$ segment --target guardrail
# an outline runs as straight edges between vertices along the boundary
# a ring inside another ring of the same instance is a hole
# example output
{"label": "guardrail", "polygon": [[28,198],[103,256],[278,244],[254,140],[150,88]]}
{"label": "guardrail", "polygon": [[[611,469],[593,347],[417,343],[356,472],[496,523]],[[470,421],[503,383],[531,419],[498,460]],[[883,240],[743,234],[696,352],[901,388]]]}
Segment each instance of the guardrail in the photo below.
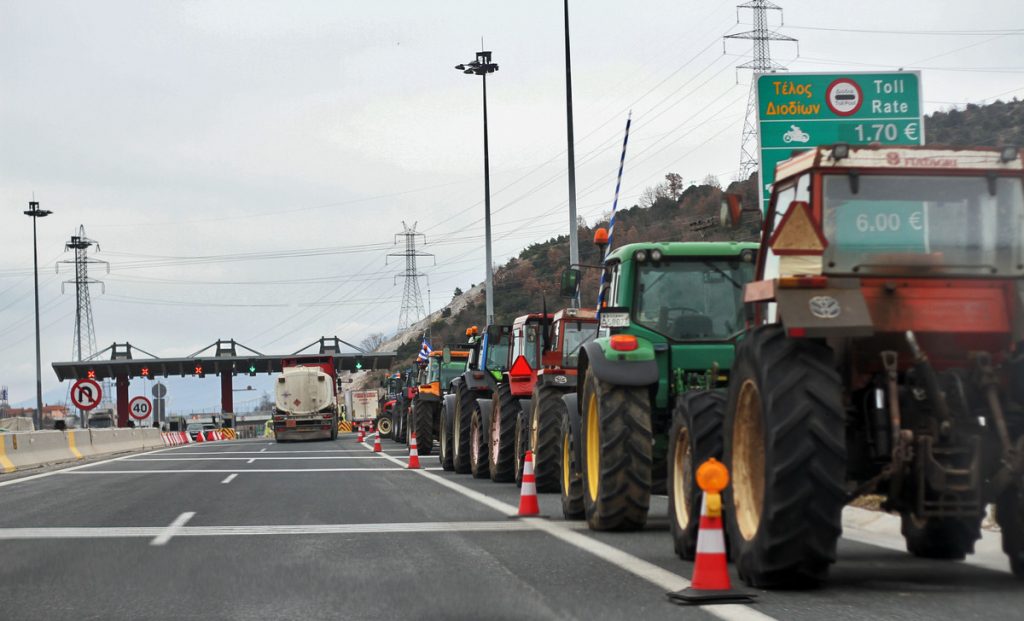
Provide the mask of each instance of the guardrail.
{"label": "guardrail", "polygon": [[[118,454],[192,443],[189,433],[183,432],[162,432],[155,428],[115,428],[81,430],[16,432],[0,433],[0,473],[8,473],[23,469],[83,459],[87,457]],[[206,431],[204,441],[213,441],[235,439],[234,430]]]}

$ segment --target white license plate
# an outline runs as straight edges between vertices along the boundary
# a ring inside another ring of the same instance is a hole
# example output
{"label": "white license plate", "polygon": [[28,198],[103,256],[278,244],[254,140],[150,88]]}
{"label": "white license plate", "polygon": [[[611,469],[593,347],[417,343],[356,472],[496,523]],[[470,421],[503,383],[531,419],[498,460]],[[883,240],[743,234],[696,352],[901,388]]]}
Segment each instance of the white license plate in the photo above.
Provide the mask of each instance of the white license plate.
{"label": "white license plate", "polygon": [[600,317],[600,328],[620,328],[629,327],[630,323],[629,313],[602,313]]}

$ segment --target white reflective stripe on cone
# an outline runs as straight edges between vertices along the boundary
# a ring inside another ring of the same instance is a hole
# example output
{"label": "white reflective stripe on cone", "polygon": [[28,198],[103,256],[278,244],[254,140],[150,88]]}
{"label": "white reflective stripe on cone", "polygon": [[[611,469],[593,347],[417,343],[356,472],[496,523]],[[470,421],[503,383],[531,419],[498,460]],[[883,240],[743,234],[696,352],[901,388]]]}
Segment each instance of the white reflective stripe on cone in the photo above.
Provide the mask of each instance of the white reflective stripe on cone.
{"label": "white reflective stripe on cone", "polygon": [[696,550],[697,554],[726,554],[726,546],[722,529],[701,529],[698,534],[698,540]]}

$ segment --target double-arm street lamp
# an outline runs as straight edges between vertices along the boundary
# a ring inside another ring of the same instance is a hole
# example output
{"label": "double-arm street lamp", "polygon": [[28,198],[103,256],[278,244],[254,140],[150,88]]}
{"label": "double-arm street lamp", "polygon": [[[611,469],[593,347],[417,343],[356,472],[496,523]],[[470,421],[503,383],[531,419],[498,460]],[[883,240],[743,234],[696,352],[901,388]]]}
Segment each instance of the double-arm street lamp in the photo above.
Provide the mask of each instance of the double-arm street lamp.
{"label": "double-arm street lamp", "polygon": [[29,201],[29,209],[22,213],[33,218],[34,281],[35,289],[35,334],[36,356],[36,390],[37,402],[35,426],[37,430],[42,428],[43,416],[43,404],[41,382],[40,320],[38,270],[38,258],[36,228],[37,219],[51,215],[52,211],[40,209],[38,201]]}
{"label": "double-arm street lamp", "polygon": [[494,320],[492,262],[489,176],[489,156],[486,75],[495,72],[499,69],[497,64],[491,62],[491,51],[481,51],[476,53],[476,59],[468,63],[456,65],[456,69],[470,75],[480,75],[483,79],[483,107],[484,151],[485,203],[485,236],[486,274],[485,285],[486,311],[486,324],[491,325]]}

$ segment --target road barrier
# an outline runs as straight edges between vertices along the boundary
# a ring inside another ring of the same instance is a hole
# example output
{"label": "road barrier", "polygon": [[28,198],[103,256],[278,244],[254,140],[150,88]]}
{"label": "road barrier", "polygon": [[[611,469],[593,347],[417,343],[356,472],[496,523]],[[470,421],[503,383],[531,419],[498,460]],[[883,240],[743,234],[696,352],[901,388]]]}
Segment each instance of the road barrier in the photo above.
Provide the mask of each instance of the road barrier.
{"label": "road barrier", "polygon": [[8,458],[16,469],[77,459],[70,449],[68,441],[63,431],[39,431],[8,434],[11,442],[11,450],[6,452]]}

